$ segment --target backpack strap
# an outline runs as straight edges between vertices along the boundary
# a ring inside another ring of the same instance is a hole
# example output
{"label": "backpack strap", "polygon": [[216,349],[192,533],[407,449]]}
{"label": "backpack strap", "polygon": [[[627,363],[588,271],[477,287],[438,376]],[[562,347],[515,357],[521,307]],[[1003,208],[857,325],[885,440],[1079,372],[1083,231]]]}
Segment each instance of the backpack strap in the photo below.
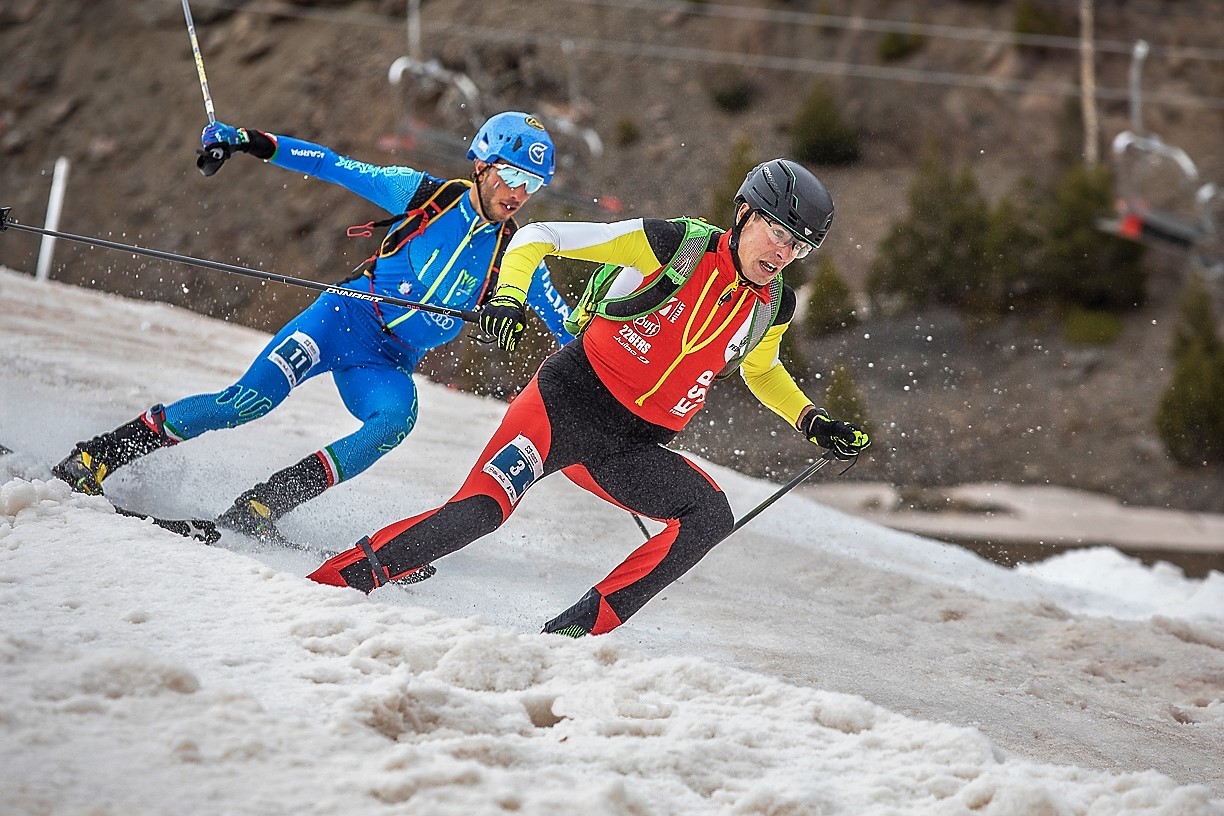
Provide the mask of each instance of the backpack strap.
{"label": "backpack strap", "polygon": [[769,304],[765,305],[758,302],[754,307],[745,343],[737,354],[731,358],[717,376],[718,379],[726,378],[736,371],[745,358],[762,340],[776,318],[780,309],[783,283],[781,275],[777,275],[769,284]]}
{"label": "backpack strap", "polygon": [[[348,237],[371,237],[375,229],[395,225],[384,237],[377,252],[358,265],[342,283],[349,283],[362,277],[368,277],[370,292],[374,293],[374,275],[378,260],[396,254],[409,242],[425,231],[433,220],[453,208],[472,186],[472,182],[464,179],[452,179],[438,184],[421,205],[389,218],[348,228]],[[485,283],[477,300],[478,304],[483,303],[494,287],[503,257],[511,237],[517,230],[517,223],[509,218],[500,228]],[[392,327],[415,312],[411,310],[387,324],[377,301],[371,304],[384,333],[395,337]]]}
{"label": "backpack strap", "polygon": [[518,229],[517,223],[511,218],[504,222],[499,230],[497,242],[485,283],[476,302],[478,306],[483,305],[488,298],[495,291],[500,271],[500,267],[509,242]]}
{"label": "backpack strap", "polygon": [[623,267],[611,264],[602,264],[590,278],[575,310],[565,322],[566,329],[576,336],[584,331],[592,318],[597,315],[611,320],[630,320],[652,313],[668,302],[689,279],[706,252],[715,250],[722,232],[720,228],[696,218],[678,218],[673,221],[684,224],[685,234],[677,250],[651,283],[624,297],[608,298],[607,294]]}
{"label": "backpack strap", "polygon": [[422,233],[431,221],[453,207],[470,188],[473,182],[463,179],[452,179],[439,184],[421,205],[389,218],[349,227],[347,233],[348,237],[371,237],[375,230],[394,225],[386,234],[380,243],[378,251],[361,263],[342,283],[349,283],[363,276],[373,278],[378,260],[396,254],[410,241]]}

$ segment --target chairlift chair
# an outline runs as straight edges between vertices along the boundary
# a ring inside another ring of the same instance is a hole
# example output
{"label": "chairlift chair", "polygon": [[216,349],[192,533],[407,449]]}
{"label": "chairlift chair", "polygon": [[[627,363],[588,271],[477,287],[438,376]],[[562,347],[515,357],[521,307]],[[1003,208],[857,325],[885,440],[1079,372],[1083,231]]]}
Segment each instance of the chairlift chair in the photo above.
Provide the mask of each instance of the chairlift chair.
{"label": "chairlift chair", "polygon": [[1157,134],[1144,134],[1140,118],[1139,70],[1148,50],[1147,43],[1139,40],[1134,48],[1131,71],[1131,105],[1132,129],[1121,132],[1113,140],[1111,151],[1117,182],[1117,217],[1097,219],[1096,225],[1099,229],[1131,240],[1188,251],[1196,265],[1213,278],[1224,277],[1224,250],[1220,228],[1224,207],[1224,192],[1214,183],[1201,183],[1197,166],[1183,149],[1164,143]]}

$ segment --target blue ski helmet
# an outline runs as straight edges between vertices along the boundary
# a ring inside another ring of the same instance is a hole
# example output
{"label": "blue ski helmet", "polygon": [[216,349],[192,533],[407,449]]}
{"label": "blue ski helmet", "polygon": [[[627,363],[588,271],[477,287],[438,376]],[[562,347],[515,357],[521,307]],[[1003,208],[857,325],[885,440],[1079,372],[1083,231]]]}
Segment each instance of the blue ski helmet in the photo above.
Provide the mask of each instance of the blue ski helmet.
{"label": "blue ski helmet", "polygon": [[541,175],[545,185],[551,182],[555,169],[555,148],[551,137],[537,118],[525,113],[512,111],[495,114],[484,123],[475,136],[467,153],[467,159],[493,162],[500,159],[524,170]]}

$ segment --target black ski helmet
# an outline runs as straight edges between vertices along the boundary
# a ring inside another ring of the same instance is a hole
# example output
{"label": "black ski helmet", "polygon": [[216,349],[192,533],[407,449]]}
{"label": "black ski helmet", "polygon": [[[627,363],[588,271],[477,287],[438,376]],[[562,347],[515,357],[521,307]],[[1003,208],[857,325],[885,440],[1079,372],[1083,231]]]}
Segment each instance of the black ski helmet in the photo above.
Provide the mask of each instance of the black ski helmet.
{"label": "black ski helmet", "polygon": [[799,239],[818,249],[830,229],[834,214],[834,203],[823,183],[804,167],[790,160],[775,159],[760,164],[748,173],[735,196],[736,209],[741,202],[748,203],[750,211],[761,211],[775,221],[785,226]]}

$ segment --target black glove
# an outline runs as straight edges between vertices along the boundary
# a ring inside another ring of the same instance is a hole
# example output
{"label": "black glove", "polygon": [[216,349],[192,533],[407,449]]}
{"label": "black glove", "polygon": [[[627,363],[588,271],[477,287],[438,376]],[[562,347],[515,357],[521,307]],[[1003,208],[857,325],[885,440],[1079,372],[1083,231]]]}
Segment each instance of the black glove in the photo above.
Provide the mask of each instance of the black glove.
{"label": "black glove", "polygon": [[496,294],[479,310],[479,325],[482,330],[493,337],[498,347],[508,351],[514,351],[519,337],[524,330],[526,317],[523,304],[511,294]]}
{"label": "black glove", "polygon": [[207,150],[197,149],[197,167],[204,176],[210,176],[216,173],[229,157],[230,149],[223,145],[213,145]]}
{"label": "black glove", "polygon": [[197,166],[203,175],[212,176],[234,152],[248,152],[264,160],[271,158],[275,153],[276,145],[272,138],[260,131],[244,128],[236,128],[221,122],[212,122],[203,129],[201,136],[202,149],[198,150]]}
{"label": "black glove", "polygon": [[857,424],[832,419],[824,409],[817,408],[811,411],[800,421],[799,430],[811,441],[833,452],[839,460],[852,460],[871,445],[869,437]]}

